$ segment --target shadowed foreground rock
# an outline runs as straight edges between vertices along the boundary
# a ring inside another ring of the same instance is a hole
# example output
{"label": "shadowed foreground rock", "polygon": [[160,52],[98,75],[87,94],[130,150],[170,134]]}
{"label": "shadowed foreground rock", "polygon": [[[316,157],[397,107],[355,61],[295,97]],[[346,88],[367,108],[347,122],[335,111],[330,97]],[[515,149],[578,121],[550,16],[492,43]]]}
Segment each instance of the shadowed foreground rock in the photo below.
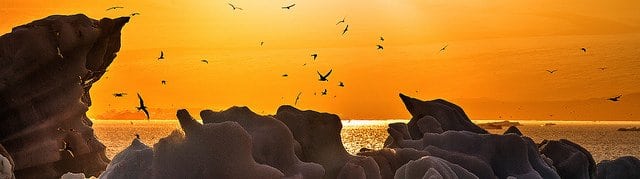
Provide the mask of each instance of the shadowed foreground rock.
{"label": "shadowed foreground rock", "polygon": [[549,141],[545,140],[540,145],[540,152],[551,159],[555,168],[556,168],[559,175],[563,178],[593,178],[595,175],[595,162],[591,154],[585,149],[577,144],[565,139],[561,139],[557,141],[553,140]]}
{"label": "shadowed foreground rock", "polygon": [[630,178],[628,179],[635,178],[640,178],[640,161],[638,158],[631,156],[626,156],[611,160],[605,160],[597,164],[597,168],[596,177],[598,179],[611,179]]}
{"label": "shadowed foreground rock", "polygon": [[312,111],[301,111],[291,106],[284,105],[278,108],[277,112],[275,117],[286,125],[293,134],[295,140],[299,142],[300,146],[300,151],[296,152],[301,161],[318,163],[324,167],[326,173],[324,178],[328,179],[343,178],[361,178],[374,179],[381,178],[379,168],[374,159],[368,157],[356,156],[350,155],[345,149],[341,140],[340,133],[342,126],[340,119],[337,115]]}
{"label": "shadowed foreground rock", "polygon": [[399,168],[395,174],[394,179],[403,179],[426,178],[428,179],[433,178],[437,178],[454,179],[458,178],[463,179],[477,179],[478,177],[458,165],[452,163],[437,157],[430,156],[426,156],[416,160],[411,161]]}
{"label": "shadowed foreground rock", "polygon": [[14,173],[14,163],[11,157],[8,152],[4,149],[4,148],[0,143],[0,179],[13,179],[15,178]]}
{"label": "shadowed foreground rock", "polygon": [[253,112],[248,107],[233,107],[221,112],[216,112],[209,110],[203,110],[200,114],[204,123],[219,123],[229,121],[237,122],[252,136],[253,158],[259,163],[264,164],[278,169],[284,173],[286,177],[298,176],[307,179],[322,179],[325,173],[324,169],[321,165],[314,163],[302,162],[296,155],[294,151],[294,145],[298,143],[294,139],[291,133],[285,124],[275,118],[266,116],[261,116]]}
{"label": "shadowed foreground rock", "polygon": [[153,156],[153,150],[148,146],[144,144],[138,139],[134,139],[129,147],[122,151],[116,155],[108,166],[106,170],[101,174],[99,178],[104,179],[136,179],[149,178],[151,171],[150,172]]}
{"label": "shadowed foreground rock", "polygon": [[[125,18],[93,20],[83,14],[66,16],[56,15],[13,28],[11,32],[0,37],[0,124],[0,142],[7,150],[15,162],[15,174],[17,178],[58,178],[67,172],[84,173],[88,176],[98,176],[105,168],[109,161],[105,154],[105,146],[96,139],[91,128],[92,123],[85,114],[91,104],[89,92],[92,84],[99,80],[113,60],[120,48],[120,31],[130,18]],[[65,142],[71,147],[73,155],[66,151],[58,151],[63,147]]]}

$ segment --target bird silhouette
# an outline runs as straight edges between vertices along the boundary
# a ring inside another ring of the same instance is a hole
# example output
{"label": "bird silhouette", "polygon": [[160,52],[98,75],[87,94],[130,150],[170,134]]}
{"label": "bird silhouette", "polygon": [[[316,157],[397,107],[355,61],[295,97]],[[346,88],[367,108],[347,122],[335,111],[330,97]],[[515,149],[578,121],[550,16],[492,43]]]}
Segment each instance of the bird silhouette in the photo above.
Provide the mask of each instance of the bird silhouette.
{"label": "bird silhouette", "polygon": [[339,25],[341,23],[345,23],[345,19],[343,16],[343,19],[337,22],[336,25]]}
{"label": "bird silhouette", "polygon": [[147,109],[147,106],[144,105],[144,102],[140,94],[138,92],[137,95],[139,99],[139,105],[140,106],[136,107],[138,111],[142,110],[145,114],[148,120],[150,119],[149,113]]}
{"label": "bird silhouette", "polygon": [[140,135],[137,133],[134,134],[137,139],[140,139]]}
{"label": "bird silhouette", "polygon": [[349,25],[346,25],[346,26],[343,31],[342,34],[342,35],[346,35],[345,34],[348,30]]}
{"label": "bird silhouette", "polygon": [[129,15],[132,16],[132,17],[138,15],[140,15],[140,13],[136,12],[133,13]]}
{"label": "bird silhouette", "polygon": [[207,64],[209,63],[208,60],[205,59],[203,60],[200,61]]}
{"label": "bird silhouette", "polygon": [[315,53],[310,55],[312,56],[310,57],[313,57],[313,60],[317,60],[316,59],[318,55],[319,54]]}
{"label": "bird silhouette", "polygon": [[610,98],[607,99],[614,102],[615,102],[619,101],[622,96],[623,95],[618,95],[618,96]]}
{"label": "bird silhouette", "polygon": [[281,76],[283,77],[288,77],[288,73],[287,75],[286,73]]}
{"label": "bird silhouette", "polygon": [[230,3],[227,4],[232,7],[234,11],[235,10],[238,9],[239,10],[243,10],[243,9],[234,5]]}
{"label": "bird silhouette", "polygon": [[291,4],[291,5],[283,7],[280,8],[284,9],[289,9],[295,6],[297,4]]}
{"label": "bird silhouette", "polygon": [[324,89],[324,91],[322,91],[321,95],[327,95],[327,89]]}
{"label": "bird silhouette", "polygon": [[558,70],[554,69],[552,70],[545,70],[549,73],[552,74]]}
{"label": "bird silhouette", "polygon": [[319,76],[319,81],[328,81],[327,77],[332,73],[332,68],[327,74],[323,76],[321,73],[320,74],[318,70],[317,73]]}
{"label": "bird silhouette", "polygon": [[603,71],[607,69],[607,67],[601,67],[597,69],[603,70]]}
{"label": "bird silhouette", "polygon": [[296,97],[294,104],[294,105],[298,105],[297,104],[300,98],[301,92],[299,92]]}
{"label": "bird silhouette", "polygon": [[162,50],[160,54],[160,56],[156,59],[160,60],[164,59],[164,54]]}
{"label": "bird silhouette", "polygon": [[377,46],[377,50],[382,50],[385,48],[381,45],[379,44],[375,45]]}
{"label": "bird silhouette", "polygon": [[306,61],[302,66],[306,66],[307,65]]}
{"label": "bird silhouette", "polygon": [[263,46],[264,42],[265,41],[261,41],[260,44],[260,46]]}
{"label": "bird silhouette", "polygon": [[166,80],[163,80],[161,81],[162,85],[166,85]]}
{"label": "bird silhouette", "polygon": [[114,93],[113,96],[118,97],[122,97],[128,94],[126,93]]}
{"label": "bird silhouette", "polygon": [[65,141],[63,141],[63,148],[59,149],[60,152],[68,152],[73,159],[75,157],[72,151],[72,149],[70,145]]}
{"label": "bird silhouette", "polygon": [[383,42],[385,41],[383,40],[385,40],[383,36],[380,36],[379,40]]}
{"label": "bird silhouette", "polygon": [[119,6],[113,6],[115,7],[111,7],[107,9],[106,10],[106,11],[120,9],[125,7]]}
{"label": "bird silhouette", "polygon": [[343,87],[345,86],[343,82],[341,81],[340,81],[338,86]]}
{"label": "bird silhouette", "polygon": [[587,49],[583,47],[584,48],[581,48],[582,51],[586,53]]}
{"label": "bird silhouette", "polygon": [[440,49],[440,52],[444,52],[448,46],[449,45],[446,45]]}

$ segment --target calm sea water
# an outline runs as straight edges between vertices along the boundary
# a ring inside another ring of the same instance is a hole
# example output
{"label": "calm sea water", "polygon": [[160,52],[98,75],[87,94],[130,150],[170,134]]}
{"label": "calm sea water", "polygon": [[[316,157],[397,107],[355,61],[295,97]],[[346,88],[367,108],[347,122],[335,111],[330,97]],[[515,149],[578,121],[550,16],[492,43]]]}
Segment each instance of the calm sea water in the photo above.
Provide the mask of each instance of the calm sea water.
{"label": "calm sea water", "polygon": [[[615,130],[622,127],[640,127],[640,122],[596,122],[590,121],[586,122],[568,121],[552,121],[558,125],[548,126],[544,126],[540,125],[551,121],[521,121],[522,126],[518,127],[524,134],[532,138],[534,141],[539,142],[544,139],[568,139],[579,144],[591,152],[596,162],[607,159],[614,159],[621,156],[629,155],[640,157],[640,132],[620,132]],[[134,137],[135,132],[140,134],[142,141],[151,146],[156,143],[159,139],[168,135],[174,130],[180,129],[179,125],[176,120],[129,121],[121,120],[94,120],[94,127],[96,135],[107,147],[107,155],[110,159],[130,144]],[[383,147],[383,143],[389,134],[386,132],[387,124],[394,122],[406,122],[406,120],[357,120],[347,121],[343,121],[342,140],[346,148],[350,153],[355,154],[359,149],[364,147],[374,149],[379,149]],[[492,133],[501,134],[506,128],[505,129],[489,130]],[[478,123],[493,122],[491,121],[473,121]]]}

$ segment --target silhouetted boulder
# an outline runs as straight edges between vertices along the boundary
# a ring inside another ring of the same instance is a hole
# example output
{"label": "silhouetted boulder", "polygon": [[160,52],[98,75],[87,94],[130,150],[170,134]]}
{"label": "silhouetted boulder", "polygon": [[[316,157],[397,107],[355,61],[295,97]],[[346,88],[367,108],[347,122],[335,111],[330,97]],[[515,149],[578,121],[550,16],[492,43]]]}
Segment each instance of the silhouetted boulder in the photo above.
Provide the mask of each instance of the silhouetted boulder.
{"label": "silhouetted boulder", "polygon": [[285,175],[277,169],[269,166],[257,163],[253,158],[252,153],[252,140],[250,135],[236,122],[227,122],[200,124],[185,110],[178,110],[177,116],[184,133],[174,132],[167,137],[161,139],[158,143],[154,145],[154,152],[151,173],[152,178],[165,178],[169,179],[178,178],[232,178],[243,179],[247,178],[268,179],[282,178]]}
{"label": "silhouetted boulder", "polygon": [[523,135],[521,131],[515,126],[511,126],[502,134],[515,134],[519,136],[522,136]]}
{"label": "silhouetted boulder", "polygon": [[268,165],[276,168],[283,172],[286,177],[291,177],[296,176],[308,179],[316,179],[323,178],[325,172],[323,167],[320,164],[303,162],[299,160],[294,151],[295,141],[292,134],[284,123],[272,117],[265,116],[261,116],[253,112],[248,107],[233,107],[221,112],[216,112],[209,110],[203,110],[200,114],[204,123],[219,123],[229,121],[237,122],[252,136],[253,157],[258,163]]}
{"label": "silhouetted boulder", "polygon": [[515,135],[479,134],[467,131],[447,131],[441,134],[431,133],[425,133],[422,139],[418,140],[403,140],[401,134],[390,131],[390,136],[395,139],[399,147],[406,148],[412,148],[429,152],[430,156],[438,157],[463,167],[480,178],[505,178],[511,176],[519,178],[560,178],[552,168],[548,166],[540,156],[532,140]]}
{"label": "silhouetted boulder", "polygon": [[591,178],[595,177],[595,162],[591,154],[585,149],[577,144],[565,139],[561,139],[557,141],[555,140],[542,141],[540,148],[540,152],[551,159],[555,168],[556,168],[559,175],[563,178]]}
{"label": "silhouetted boulder", "polygon": [[342,126],[340,119],[337,115],[312,111],[301,111],[291,106],[284,105],[278,108],[275,118],[283,122],[291,131],[295,139],[301,145],[298,157],[301,161],[318,163],[324,167],[326,173],[324,178],[329,179],[348,177],[359,177],[366,176],[367,179],[373,179],[380,178],[380,174],[378,166],[372,158],[359,156],[353,156],[348,153],[344,147],[341,140],[340,133]]}
{"label": "silhouetted boulder", "polygon": [[638,158],[631,156],[625,156],[612,160],[604,160],[597,164],[596,179],[616,179],[629,178],[627,179],[636,178],[640,178],[640,161]]}
{"label": "silhouetted boulder", "polygon": [[[0,124],[0,140],[15,162],[15,174],[17,178],[58,178],[68,172],[83,173],[89,176],[98,176],[105,168],[109,161],[105,154],[105,146],[96,139],[91,128],[92,123],[85,114],[91,104],[89,92],[92,84],[99,80],[113,60],[120,48],[120,31],[130,18],[125,18],[93,20],[82,14],[68,16],[55,15],[13,28],[11,32],[0,36]],[[72,149],[73,156],[66,151],[59,151],[63,146],[65,141]]]}
{"label": "silhouetted boulder", "polygon": [[447,161],[437,157],[430,156],[426,156],[419,159],[411,161],[399,168],[396,172],[394,178],[397,179],[408,179],[423,178],[428,179],[432,178],[455,179],[459,178],[464,179],[477,179],[478,177],[468,171],[464,168],[460,166]]}
{"label": "silhouetted boulder", "polygon": [[398,148],[394,149],[384,148],[379,150],[375,150],[361,151],[356,155],[362,156],[366,156],[370,157],[374,159],[378,165],[380,169],[380,173],[383,179],[393,179],[397,169],[404,165],[412,160],[416,160],[424,156],[430,155],[425,151],[421,151],[410,148]]}
{"label": "silhouetted boulder", "polygon": [[128,147],[116,155],[108,166],[106,170],[100,175],[99,179],[136,179],[149,178],[151,173],[151,167],[153,156],[153,149],[143,143],[138,139],[134,139],[129,147]]}
{"label": "silhouetted boulder", "polygon": [[408,123],[408,128],[410,136],[414,139],[420,139],[426,130],[431,133],[439,133],[450,130],[457,131],[468,131],[476,133],[485,134],[489,132],[472,123],[463,110],[463,109],[456,105],[445,100],[439,99],[428,101],[423,101],[400,94],[400,97],[408,110],[412,116],[411,120]]}

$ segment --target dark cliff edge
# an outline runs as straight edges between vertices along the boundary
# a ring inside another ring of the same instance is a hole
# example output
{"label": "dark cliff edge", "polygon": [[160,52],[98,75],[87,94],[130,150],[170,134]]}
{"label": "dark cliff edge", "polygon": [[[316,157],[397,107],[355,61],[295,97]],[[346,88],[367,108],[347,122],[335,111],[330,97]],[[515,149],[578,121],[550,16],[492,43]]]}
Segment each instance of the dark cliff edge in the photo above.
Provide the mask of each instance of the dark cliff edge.
{"label": "dark cliff edge", "polygon": [[[129,20],[128,16],[114,19],[104,18],[100,20],[94,20],[82,14],[75,15],[54,15],[13,28],[12,32],[0,36],[0,123],[0,144],[5,147],[15,163],[15,178],[58,178],[65,172],[84,173],[88,176],[98,176],[106,167],[110,160],[105,155],[105,146],[97,140],[91,127],[92,123],[85,114],[91,104],[89,91],[93,84],[99,80],[113,61],[120,48],[121,29]],[[67,143],[70,150],[62,150]]]}

